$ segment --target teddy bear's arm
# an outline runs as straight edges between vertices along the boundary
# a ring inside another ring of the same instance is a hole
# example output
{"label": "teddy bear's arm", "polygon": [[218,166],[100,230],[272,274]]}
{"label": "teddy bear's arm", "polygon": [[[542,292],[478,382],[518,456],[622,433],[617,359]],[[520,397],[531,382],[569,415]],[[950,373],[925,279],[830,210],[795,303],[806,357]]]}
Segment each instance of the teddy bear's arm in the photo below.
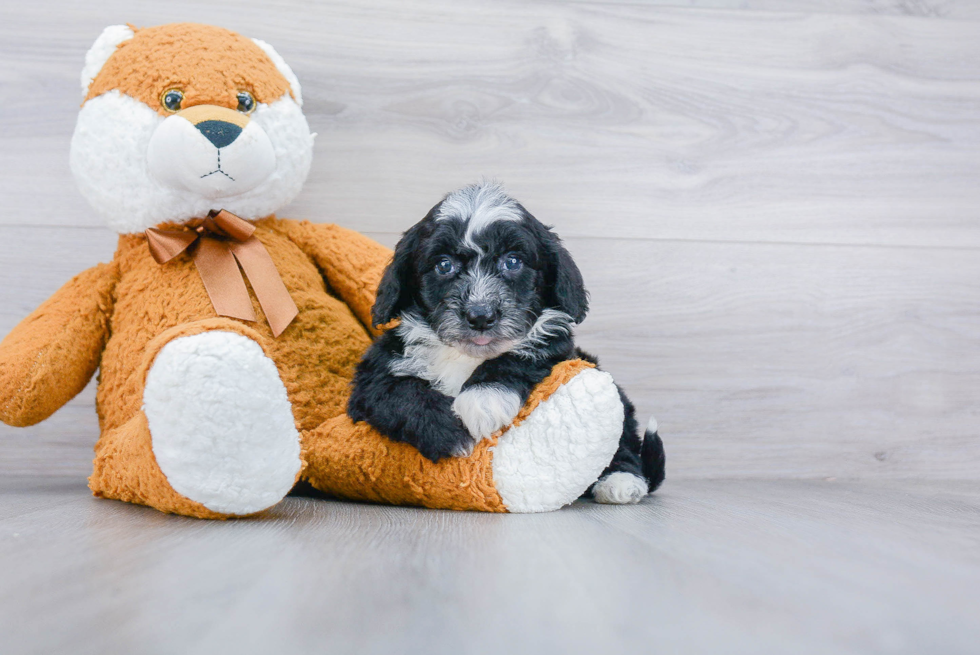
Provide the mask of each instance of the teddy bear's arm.
{"label": "teddy bear's arm", "polygon": [[14,328],[0,344],[0,420],[10,425],[21,427],[35,424],[48,417],[83,389],[97,368],[108,337],[113,292],[117,278],[115,265],[100,264],[74,277]]}
{"label": "teddy bear's arm", "polygon": [[332,224],[317,224],[280,218],[279,223],[291,240],[312,258],[330,286],[347,304],[361,323],[375,336],[381,332],[372,326],[371,309],[375,301],[376,291],[385,267],[391,259],[392,251],[360,233]]}

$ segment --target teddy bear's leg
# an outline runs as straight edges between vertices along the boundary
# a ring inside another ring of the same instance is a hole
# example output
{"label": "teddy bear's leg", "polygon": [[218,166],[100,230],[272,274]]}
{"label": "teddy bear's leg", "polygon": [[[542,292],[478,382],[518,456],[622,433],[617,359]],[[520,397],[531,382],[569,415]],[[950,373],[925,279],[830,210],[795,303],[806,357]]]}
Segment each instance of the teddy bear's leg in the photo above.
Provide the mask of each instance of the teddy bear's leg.
{"label": "teddy bear's leg", "polygon": [[364,423],[354,423],[346,416],[337,417],[302,435],[308,466],[303,476],[314,486],[326,492],[353,499],[441,508],[505,512],[539,512],[557,509],[577,499],[598,478],[615,454],[623,428],[624,408],[615,384],[609,375],[580,360],[560,363],[534,391],[512,426],[497,437],[481,441],[468,458],[446,458],[434,464],[409,445],[388,440]]}
{"label": "teddy bear's leg", "polygon": [[215,512],[173,490],[154,458],[151,437],[145,414],[141,411],[121,426],[103,434],[96,446],[93,473],[89,480],[89,486],[96,496],[150,506],[161,511],[200,518],[228,518],[227,514]]}
{"label": "teddy bear's leg", "polygon": [[554,374],[535,390],[534,394],[549,393],[546,398],[512,427],[500,436],[494,450],[493,472],[496,489],[510,512],[539,512],[557,509],[579,498],[598,478],[615,455],[623,429],[624,407],[615,383],[609,374],[594,368],[584,368],[571,379],[553,388]]}
{"label": "teddy bear's leg", "polygon": [[96,469],[90,484],[98,495],[143,503],[165,511],[204,517],[223,517],[253,514],[279,502],[294,484],[302,467],[299,438],[287,393],[273,362],[258,343],[240,330],[205,330],[195,333],[183,325],[170,335],[163,335],[164,342],[148,365],[142,398],[143,410],[122,426],[104,435],[97,447]]}
{"label": "teddy bear's leg", "polygon": [[253,514],[279,502],[294,484],[301,467],[299,435],[294,422],[291,405],[275,365],[255,341],[234,332],[211,331],[175,339],[162,348],[148,371],[143,398],[155,459],[174,490],[216,512],[237,515]]}

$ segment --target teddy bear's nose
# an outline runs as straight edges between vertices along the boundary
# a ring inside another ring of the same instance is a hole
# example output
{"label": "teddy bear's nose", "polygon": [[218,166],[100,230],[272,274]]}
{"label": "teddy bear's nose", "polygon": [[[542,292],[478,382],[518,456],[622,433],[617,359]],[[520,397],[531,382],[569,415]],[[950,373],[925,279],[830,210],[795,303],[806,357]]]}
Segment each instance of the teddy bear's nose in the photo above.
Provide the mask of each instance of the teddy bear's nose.
{"label": "teddy bear's nose", "polygon": [[196,124],[196,128],[217,148],[223,148],[233,143],[242,132],[242,127],[226,121],[218,120],[206,120]]}

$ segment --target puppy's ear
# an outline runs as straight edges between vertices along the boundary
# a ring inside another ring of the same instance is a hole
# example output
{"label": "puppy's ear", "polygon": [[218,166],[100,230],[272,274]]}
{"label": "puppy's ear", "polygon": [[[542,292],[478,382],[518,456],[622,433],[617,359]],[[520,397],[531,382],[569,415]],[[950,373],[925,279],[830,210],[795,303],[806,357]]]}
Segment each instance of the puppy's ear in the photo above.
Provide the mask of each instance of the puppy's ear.
{"label": "puppy's ear", "polygon": [[392,260],[386,268],[380,281],[372,311],[372,320],[375,326],[382,326],[399,316],[401,312],[411,306],[414,275],[415,256],[421,242],[422,232],[425,219],[417,224],[404,233],[396,246]]}
{"label": "puppy's ear", "polygon": [[581,273],[571,256],[556,235],[543,225],[543,239],[547,260],[545,270],[545,303],[568,314],[576,324],[581,323],[585,318],[588,311],[589,299]]}

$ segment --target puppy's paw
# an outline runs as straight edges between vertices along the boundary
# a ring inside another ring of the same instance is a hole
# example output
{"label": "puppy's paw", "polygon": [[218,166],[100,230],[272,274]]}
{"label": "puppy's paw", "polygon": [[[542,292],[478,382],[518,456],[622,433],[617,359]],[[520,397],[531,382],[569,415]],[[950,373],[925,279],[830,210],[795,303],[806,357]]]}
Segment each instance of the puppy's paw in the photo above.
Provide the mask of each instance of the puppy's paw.
{"label": "puppy's paw", "polygon": [[521,409],[522,404],[520,396],[515,392],[501,385],[491,384],[479,384],[468,388],[457,396],[452,406],[454,412],[464,424],[474,440],[479,441],[490,436],[500,429],[510,424]]}
{"label": "puppy's paw", "polygon": [[454,450],[449,454],[454,457],[459,457],[463,458],[468,457],[472,454],[475,448],[476,442],[470,438],[460,441],[454,448]]}
{"label": "puppy's paw", "polygon": [[594,502],[606,504],[636,504],[648,493],[648,485],[646,480],[631,473],[619,471],[610,474],[600,479],[593,487]]}
{"label": "puppy's paw", "polygon": [[447,409],[442,412],[438,412],[429,417],[430,421],[423,429],[421,436],[416,445],[421,454],[431,461],[436,462],[445,457],[466,457],[473,453],[475,442],[467,430],[456,416]]}

